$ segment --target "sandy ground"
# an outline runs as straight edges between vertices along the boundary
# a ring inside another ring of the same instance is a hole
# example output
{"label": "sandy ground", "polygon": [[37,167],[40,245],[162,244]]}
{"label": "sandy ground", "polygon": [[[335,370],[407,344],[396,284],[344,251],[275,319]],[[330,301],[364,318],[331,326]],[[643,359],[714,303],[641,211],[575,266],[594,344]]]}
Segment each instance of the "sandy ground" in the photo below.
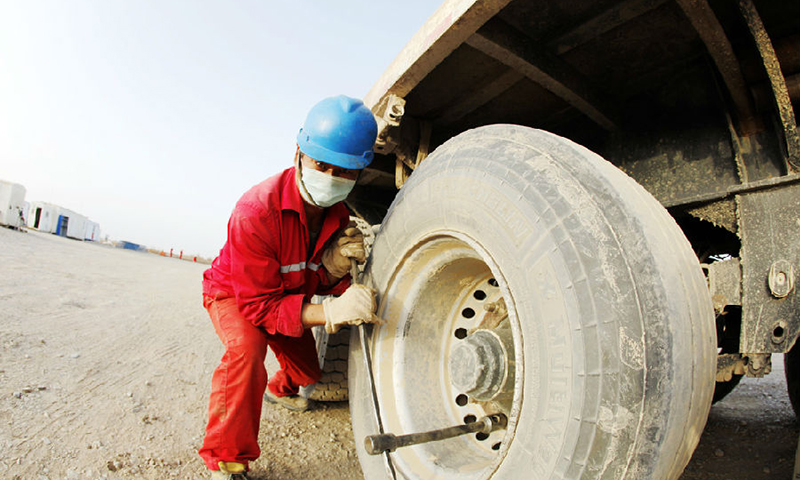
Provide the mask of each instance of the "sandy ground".
{"label": "sandy ground", "polygon": [[[17,232],[0,227],[0,479],[27,479],[205,478],[204,466],[195,452],[202,442],[211,374],[223,352],[201,303],[201,276],[204,265],[65,239],[35,232]],[[776,356],[775,373],[763,379],[746,379],[729,397],[713,407],[707,429],[683,479],[790,479],[799,428],[785,392],[781,358]],[[299,415],[271,405],[263,407],[261,436],[262,458],[251,466],[253,479],[361,479],[346,403],[329,403]]]}
{"label": "sandy ground", "polygon": [[[153,255],[79,242],[36,232],[21,233],[0,227],[0,449],[0,479],[21,479],[204,478],[205,469],[196,452],[202,442],[211,375],[224,351],[201,304],[201,275],[207,266]],[[331,479],[330,472],[337,472],[338,478],[358,478],[362,475],[355,455],[347,403],[323,404],[303,415],[269,405],[263,409],[260,441],[264,455],[253,466],[254,479]]]}

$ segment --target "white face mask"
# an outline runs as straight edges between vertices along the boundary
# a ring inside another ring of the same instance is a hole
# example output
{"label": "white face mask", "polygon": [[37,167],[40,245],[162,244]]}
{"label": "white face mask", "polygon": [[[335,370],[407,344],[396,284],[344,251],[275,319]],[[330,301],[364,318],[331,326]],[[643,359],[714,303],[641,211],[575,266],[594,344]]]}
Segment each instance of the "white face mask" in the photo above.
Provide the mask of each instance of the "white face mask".
{"label": "white face mask", "polygon": [[[302,184],[300,190],[301,196],[308,202],[314,205],[325,208],[329,207],[345,199],[353,188],[356,182],[354,179],[349,179],[333,176],[320,171],[309,168],[301,168],[301,180]],[[310,198],[305,196],[306,191]]]}

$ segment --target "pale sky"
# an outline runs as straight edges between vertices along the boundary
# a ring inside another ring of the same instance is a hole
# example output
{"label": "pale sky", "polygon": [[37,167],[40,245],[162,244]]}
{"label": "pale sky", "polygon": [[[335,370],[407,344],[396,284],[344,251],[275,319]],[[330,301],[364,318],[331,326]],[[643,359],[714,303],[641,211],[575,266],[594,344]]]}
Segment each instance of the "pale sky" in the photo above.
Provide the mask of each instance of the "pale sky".
{"label": "pale sky", "polygon": [[437,8],[440,1],[328,0],[287,1],[247,0],[0,0],[0,179],[22,184],[27,189],[26,200],[53,203],[77,212],[100,224],[101,235],[158,248],[215,257],[225,240],[227,219],[236,200],[251,186],[291,165],[296,135],[310,107],[324,97],[341,94],[362,98],[414,33]]}

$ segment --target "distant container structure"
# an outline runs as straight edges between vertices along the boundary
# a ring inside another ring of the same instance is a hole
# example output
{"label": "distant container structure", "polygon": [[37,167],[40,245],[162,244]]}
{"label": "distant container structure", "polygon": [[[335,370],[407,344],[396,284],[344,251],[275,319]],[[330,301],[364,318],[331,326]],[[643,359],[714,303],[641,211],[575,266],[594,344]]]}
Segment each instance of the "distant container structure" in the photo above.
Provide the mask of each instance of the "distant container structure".
{"label": "distant container structure", "polygon": [[22,185],[2,180],[0,180],[0,225],[8,226],[14,228],[18,228],[24,226],[24,216],[26,205],[25,199],[26,189]]}
{"label": "distant container structure", "polygon": [[27,220],[27,226],[44,232],[52,233],[56,233],[58,222],[60,207],[55,205],[43,202],[31,202],[29,210],[29,214]]}
{"label": "distant container structure", "polygon": [[0,180],[0,225],[16,228],[26,227],[74,239],[96,241],[100,239],[100,229],[99,224],[90,220],[85,216],[71,210],[52,204],[44,202],[25,202],[26,189],[21,184]]}
{"label": "distant container structure", "polygon": [[97,241],[100,239],[100,228],[98,223],[91,221],[87,219],[85,232],[84,235],[84,240]]}
{"label": "distant container structure", "polygon": [[75,239],[92,241],[99,240],[100,236],[99,224],[90,220],[85,216],[71,210],[52,204],[44,202],[31,202],[26,226],[37,230]]}

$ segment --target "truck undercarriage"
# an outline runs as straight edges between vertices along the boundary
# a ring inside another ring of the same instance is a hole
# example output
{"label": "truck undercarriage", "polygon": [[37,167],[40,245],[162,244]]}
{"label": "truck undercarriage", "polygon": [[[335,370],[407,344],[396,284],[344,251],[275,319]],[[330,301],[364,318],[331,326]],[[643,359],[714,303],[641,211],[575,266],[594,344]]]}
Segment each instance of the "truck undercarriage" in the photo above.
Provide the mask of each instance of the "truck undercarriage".
{"label": "truck undercarriage", "polygon": [[[383,120],[378,159],[366,173],[350,203],[354,210],[373,223],[381,221],[397,189],[430,151],[459,133],[478,126],[501,123],[525,125],[556,133],[599,153],[644,186],[675,218],[714,279],[727,274],[728,283],[712,281],[719,314],[727,313],[726,307],[742,307],[739,350],[753,360],[737,367],[752,375],[762,375],[770,367],[765,353],[787,353],[800,333],[799,299],[785,300],[794,287],[800,247],[800,174],[800,140],[794,115],[800,92],[800,3],[776,1],[699,1],[631,0],[598,2],[528,1],[473,2],[451,27],[456,11],[446,5],[437,13],[365,98]],[[730,277],[736,270],[717,264],[724,259],[739,264],[739,279]]]}
{"label": "truck undercarriage", "polygon": [[[417,447],[391,457],[408,477],[487,478],[532,460],[537,477],[673,478],[682,471],[705,421],[707,405],[731,391],[741,377],[769,374],[772,353],[787,353],[787,379],[794,406],[799,407],[798,350],[792,350],[800,333],[800,299],[794,286],[800,265],[800,139],[794,114],[800,95],[800,3],[774,0],[470,1],[447,1],[408,44],[364,99],[380,122],[376,160],[363,173],[347,204],[359,217],[383,227],[366,273],[382,297],[380,309],[390,324],[371,335],[379,397],[390,405],[383,422],[408,434],[440,419],[467,420],[498,413],[508,416],[508,430],[483,439],[451,440],[453,447]],[[374,433],[374,425],[364,419],[370,403],[352,394],[365,388],[363,367],[353,363],[360,349],[351,343],[351,405],[356,433]],[[403,382],[426,365],[439,365],[425,380],[442,388],[410,392]],[[576,425],[547,420],[561,417],[555,399],[570,406]],[[359,451],[365,473],[384,470]],[[570,372],[572,389],[559,390],[563,371]],[[474,365],[475,378],[456,365],[462,360]],[[626,176],[608,170],[596,152]],[[435,327],[420,319],[427,311],[437,322]],[[495,319],[500,303],[506,315]]]}

